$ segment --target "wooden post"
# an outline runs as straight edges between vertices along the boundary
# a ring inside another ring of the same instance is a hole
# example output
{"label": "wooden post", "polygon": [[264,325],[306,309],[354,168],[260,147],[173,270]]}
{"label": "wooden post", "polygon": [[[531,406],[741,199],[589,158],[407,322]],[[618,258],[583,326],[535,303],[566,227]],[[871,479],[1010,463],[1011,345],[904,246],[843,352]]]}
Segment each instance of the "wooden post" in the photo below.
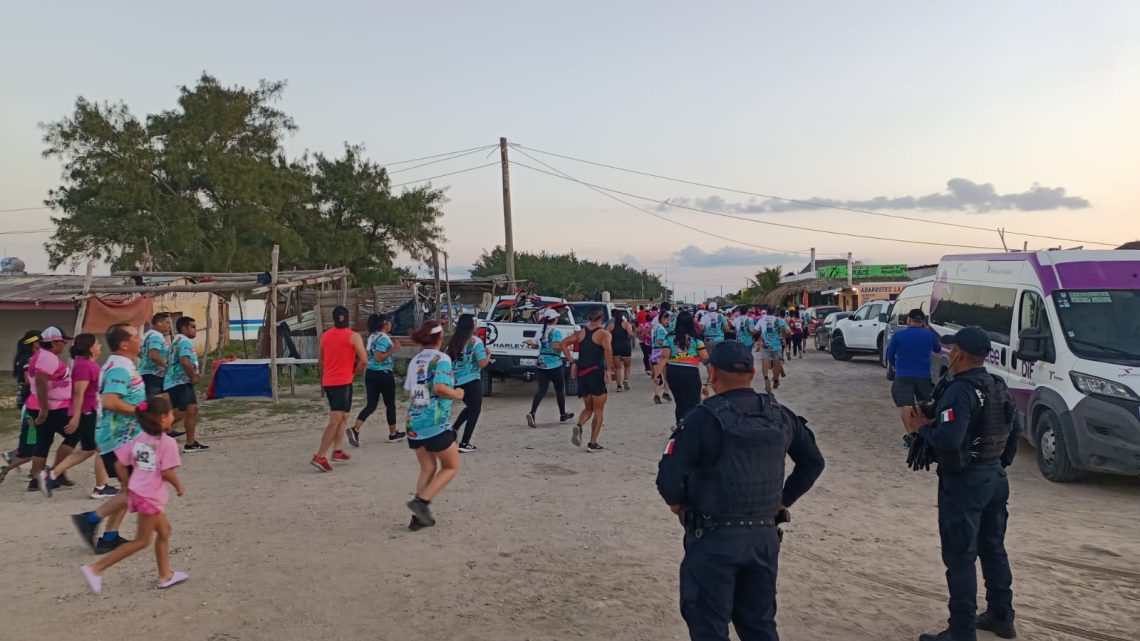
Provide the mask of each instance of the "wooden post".
{"label": "wooden post", "polygon": [[500,143],[504,221],[505,227],[505,249],[506,267],[508,280],[513,282],[516,278],[515,267],[515,258],[513,240],[513,232],[509,170],[508,147],[507,137],[500,137]]}
{"label": "wooden post", "polygon": [[248,349],[247,344],[244,311],[244,297],[237,293],[237,297],[239,309],[239,316],[241,323],[241,332],[243,351],[243,356],[248,359]]}
{"label": "wooden post", "polygon": [[207,371],[209,371],[209,356],[210,358],[209,342],[211,326],[211,309],[212,305],[209,302],[206,306],[205,333],[205,343],[202,362],[200,365],[200,370],[199,374],[203,374]]}
{"label": "wooden post", "polygon": [[457,319],[454,308],[454,301],[452,297],[448,267],[448,256],[447,252],[444,252],[444,277],[446,285],[446,291],[449,309],[449,325],[453,330],[456,325]]}
{"label": "wooden post", "polygon": [[277,300],[278,296],[277,283],[279,260],[279,246],[275,244],[272,251],[271,262],[271,279],[269,296],[270,308],[269,312],[270,324],[270,359],[271,371],[270,378],[272,399],[274,403],[279,402],[278,385],[277,356]]}
{"label": "wooden post", "polygon": [[84,323],[90,296],[90,291],[93,278],[94,267],[94,261],[88,261],[85,279],[82,291],[82,297],[77,315],[73,336],[77,335],[82,332],[83,323]]}
{"label": "wooden post", "polygon": [[[434,297],[435,295],[435,320],[441,323],[442,306],[440,302],[441,294],[441,285],[438,249],[433,248],[433,264],[435,284]],[[449,308],[449,316],[452,315]]]}

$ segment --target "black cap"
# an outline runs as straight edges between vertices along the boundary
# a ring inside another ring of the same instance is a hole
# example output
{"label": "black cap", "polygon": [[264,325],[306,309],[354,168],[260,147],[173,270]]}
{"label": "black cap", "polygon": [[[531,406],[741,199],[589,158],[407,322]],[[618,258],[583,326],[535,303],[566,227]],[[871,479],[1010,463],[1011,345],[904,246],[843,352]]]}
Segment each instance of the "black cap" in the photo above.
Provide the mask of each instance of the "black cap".
{"label": "black cap", "polygon": [[338,306],[333,309],[332,316],[334,326],[338,328],[345,328],[349,327],[349,313],[348,309],[342,306]]}
{"label": "black cap", "polygon": [[967,353],[979,357],[988,356],[991,348],[991,339],[985,330],[975,326],[970,326],[960,329],[956,334],[941,336],[941,342],[945,345],[956,345]]}
{"label": "black cap", "polygon": [[710,355],[710,365],[720,371],[736,373],[746,373],[754,370],[754,361],[750,349],[739,341],[731,340],[719,342]]}
{"label": "black cap", "polygon": [[919,307],[914,309],[910,310],[907,316],[909,320],[921,322],[926,320],[926,315]]}

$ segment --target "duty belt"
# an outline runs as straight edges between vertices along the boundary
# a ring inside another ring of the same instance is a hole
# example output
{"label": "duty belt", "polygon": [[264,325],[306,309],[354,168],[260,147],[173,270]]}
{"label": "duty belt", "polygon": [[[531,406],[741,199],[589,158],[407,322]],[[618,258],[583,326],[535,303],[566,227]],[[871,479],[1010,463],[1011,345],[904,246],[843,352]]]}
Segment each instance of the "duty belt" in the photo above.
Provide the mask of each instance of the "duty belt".
{"label": "duty belt", "polygon": [[775,527],[777,524],[773,517],[716,518],[706,515],[698,515],[695,520],[693,535],[699,539],[705,533],[714,529],[722,527]]}

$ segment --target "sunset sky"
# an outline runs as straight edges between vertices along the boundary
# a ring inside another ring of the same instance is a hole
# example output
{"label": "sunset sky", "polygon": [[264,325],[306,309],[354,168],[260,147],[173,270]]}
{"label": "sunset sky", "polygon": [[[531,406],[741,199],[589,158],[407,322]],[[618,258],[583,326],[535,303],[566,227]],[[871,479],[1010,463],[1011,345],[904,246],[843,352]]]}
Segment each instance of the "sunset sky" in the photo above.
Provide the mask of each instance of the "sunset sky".
{"label": "sunset sky", "polygon": [[[1140,2],[1106,0],[1095,3],[1047,2],[739,2],[199,2],[190,4],[84,3],[8,3],[0,46],[6,69],[0,109],[0,210],[37,207],[60,179],[58,161],[42,159],[41,123],[69,114],[77,97],[126,102],[137,116],[173,107],[178,88],[208,71],[225,84],[255,85],[260,78],[289,82],[281,106],[300,128],[285,144],[292,156],[311,150],[337,154],[345,143],[363,143],[371,159],[389,162],[496,143],[500,135],[526,147],[752,193],[811,200],[960,225],[1007,228],[1010,246],[1074,246],[1077,242],[1024,237],[1020,232],[1111,244],[1138,238],[1140,114]],[[793,205],[764,198],[625,173],[527,151],[577,179],[651,199],[617,196],[653,213],[723,238],[676,226],[571,182],[513,166],[515,241],[518,250],[574,251],[581,257],[634,264],[664,274],[689,298],[737,289],[762,265],[802,268],[811,246],[824,257],[852,251],[864,262],[930,264],[944,254],[983,250],[920,243],[1000,248],[998,233]],[[449,191],[445,222],[451,263],[461,269],[504,238],[499,170],[491,167],[433,181]],[[0,246],[38,272],[48,267],[42,244],[51,233],[10,234],[51,227],[49,210],[0,212]],[[482,152],[392,176],[395,184],[476,166],[499,158]],[[758,221],[910,241],[856,238],[764,225]],[[656,204],[663,200],[738,217],[730,218]],[[513,160],[540,168],[516,149]]]}

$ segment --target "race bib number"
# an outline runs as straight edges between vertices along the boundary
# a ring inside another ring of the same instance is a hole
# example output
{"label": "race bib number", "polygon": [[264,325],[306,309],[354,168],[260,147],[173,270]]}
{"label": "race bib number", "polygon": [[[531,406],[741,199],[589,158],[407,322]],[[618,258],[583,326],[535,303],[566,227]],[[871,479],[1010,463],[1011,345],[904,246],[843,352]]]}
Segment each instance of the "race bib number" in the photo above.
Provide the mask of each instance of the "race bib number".
{"label": "race bib number", "polygon": [[157,469],[157,453],[153,446],[145,443],[136,441],[133,447],[133,457],[135,467],[140,470],[154,473]]}
{"label": "race bib number", "polygon": [[430,396],[426,385],[417,382],[411,393],[411,404],[416,407],[427,407],[430,403]]}

